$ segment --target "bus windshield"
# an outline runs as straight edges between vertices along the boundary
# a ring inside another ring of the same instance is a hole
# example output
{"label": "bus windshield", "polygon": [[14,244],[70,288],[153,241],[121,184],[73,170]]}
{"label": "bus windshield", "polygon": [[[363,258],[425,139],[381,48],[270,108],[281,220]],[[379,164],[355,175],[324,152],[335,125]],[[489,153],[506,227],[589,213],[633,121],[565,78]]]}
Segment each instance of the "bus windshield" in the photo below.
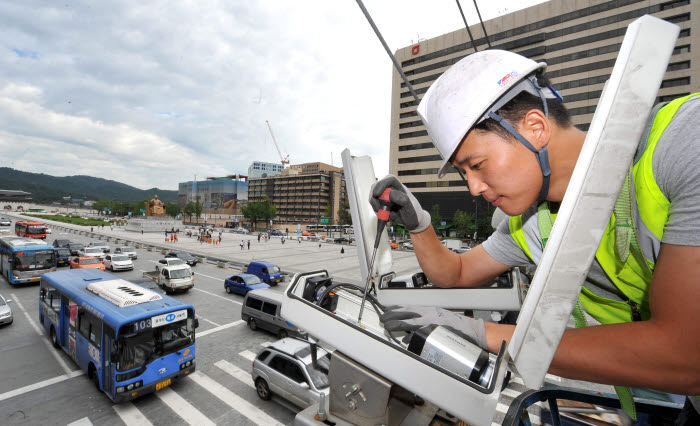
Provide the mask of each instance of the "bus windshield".
{"label": "bus windshield", "polygon": [[14,269],[19,270],[42,269],[47,269],[53,267],[56,263],[54,250],[39,250],[37,251],[21,251],[16,253],[14,257]]}
{"label": "bus windshield", "polygon": [[[157,357],[166,355],[182,348],[192,345],[194,341],[194,320],[192,317],[156,328],[147,328],[137,333],[127,334],[120,337],[117,364],[117,371],[126,371],[145,366]],[[133,324],[122,327],[122,330],[132,330],[137,327]]]}
{"label": "bus windshield", "polygon": [[27,227],[27,233],[30,234],[41,234],[45,233],[45,229],[46,229],[44,225],[31,225]]}

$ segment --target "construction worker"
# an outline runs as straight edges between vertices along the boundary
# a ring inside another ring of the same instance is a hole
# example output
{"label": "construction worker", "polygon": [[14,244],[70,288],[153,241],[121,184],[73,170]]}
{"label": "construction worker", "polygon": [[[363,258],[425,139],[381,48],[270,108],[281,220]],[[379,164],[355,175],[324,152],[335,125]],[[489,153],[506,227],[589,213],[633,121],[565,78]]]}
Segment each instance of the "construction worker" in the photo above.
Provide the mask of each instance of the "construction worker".
{"label": "construction worker", "polygon": [[[550,367],[550,372],[563,377],[615,385],[624,409],[634,417],[634,404],[625,386],[649,388],[688,396],[682,415],[696,424],[700,404],[694,396],[700,393],[700,293],[700,169],[695,163],[700,157],[700,96],[690,95],[654,108],[642,137],[629,176],[629,191],[620,193],[633,207],[633,213],[612,215],[573,312],[577,327],[565,331]],[[431,224],[431,216],[404,185],[392,174],[378,181],[371,190],[370,202],[377,211],[378,198],[387,186],[393,188],[390,197],[397,207],[390,219],[403,224],[410,234],[419,263],[431,282],[442,287],[474,287],[483,285],[515,265],[538,263],[587,134],[573,126],[562,100],[544,76],[546,65],[507,51],[488,50],[468,55],[445,72],[425,94],[416,110],[444,161],[437,176],[442,177],[454,167],[465,177],[471,195],[480,195],[509,216],[483,244],[459,255],[442,246]],[[425,324],[447,324],[492,353],[498,351],[501,342],[511,340],[513,325],[487,323],[434,307],[407,307],[388,310],[382,317],[386,329],[412,331]],[[616,216],[632,225],[615,228]]]}

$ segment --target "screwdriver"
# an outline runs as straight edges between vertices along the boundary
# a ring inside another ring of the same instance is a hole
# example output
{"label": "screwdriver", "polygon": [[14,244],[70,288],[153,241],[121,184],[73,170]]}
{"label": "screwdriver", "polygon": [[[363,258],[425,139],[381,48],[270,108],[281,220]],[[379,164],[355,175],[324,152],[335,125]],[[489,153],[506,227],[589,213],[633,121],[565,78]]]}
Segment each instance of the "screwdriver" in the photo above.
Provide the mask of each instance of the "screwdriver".
{"label": "screwdriver", "polygon": [[362,316],[365,304],[366,297],[369,290],[375,259],[383,231],[390,217],[391,208],[393,205],[390,199],[391,188],[386,188],[379,198],[380,208],[377,213],[378,220],[377,221],[377,229],[373,251],[371,258],[367,277],[358,319],[358,324],[361,323]]}

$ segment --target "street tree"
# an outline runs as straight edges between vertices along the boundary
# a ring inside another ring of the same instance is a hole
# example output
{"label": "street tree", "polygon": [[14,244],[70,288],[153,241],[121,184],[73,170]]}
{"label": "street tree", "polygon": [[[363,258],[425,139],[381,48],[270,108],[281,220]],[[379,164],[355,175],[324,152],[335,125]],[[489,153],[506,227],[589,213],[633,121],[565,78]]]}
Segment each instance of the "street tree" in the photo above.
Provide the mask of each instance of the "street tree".
{"label": "street tree", "polygon": [[198,196],[197,195],[196,200],[194,203],[194,212],[193,212],[196,218],[199,219],[202,213],[203,207],[201,202],[200,201],[200,196]]}
{"label": "street tree", "polygon": [[347,200],[343,200],[339,203],[339,207],[337,212],[338,216],[338,223],[344,225],[352,225],[352,217],[350,212],[350,208],[349,204]]}
{"label": "street tree", "polygon": [[475,227],[474,216],[470,213],[460,210],[454,212],[453,222],[456,231],[458,235],[461,234],[467,235],[468,234],[472,234]]}
{"label": "street tree", "polygon": [[165,210],[167,215],[173,217],[177,217],[177,216],[180,212],[180,208],[176,203],[168,202],[166,203],[165,204]]}
{"label": "street tree", "polygon": [[437,234],[437,231],[442,221],[442,217],[440,213],[440,209],[439,205],[436,204],[432,206],[431,220],[432,224],[432,225],[436,232]]}

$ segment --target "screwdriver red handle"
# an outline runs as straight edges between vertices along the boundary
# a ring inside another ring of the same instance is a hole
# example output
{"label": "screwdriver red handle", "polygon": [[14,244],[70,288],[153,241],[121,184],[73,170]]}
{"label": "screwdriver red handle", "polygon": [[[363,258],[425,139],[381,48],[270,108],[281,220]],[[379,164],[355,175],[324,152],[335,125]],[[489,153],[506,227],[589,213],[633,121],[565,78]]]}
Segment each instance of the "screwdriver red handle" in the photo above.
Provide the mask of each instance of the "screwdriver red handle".
{"label": "screwdriver red handle", "polygon": [[383,192],[379,198],[380,206],[381,206],[377,213],[378,219],[384,221],[388,221],[390,217],[390,212],[392,204],[390,197],[391,188],[386,188]]}

